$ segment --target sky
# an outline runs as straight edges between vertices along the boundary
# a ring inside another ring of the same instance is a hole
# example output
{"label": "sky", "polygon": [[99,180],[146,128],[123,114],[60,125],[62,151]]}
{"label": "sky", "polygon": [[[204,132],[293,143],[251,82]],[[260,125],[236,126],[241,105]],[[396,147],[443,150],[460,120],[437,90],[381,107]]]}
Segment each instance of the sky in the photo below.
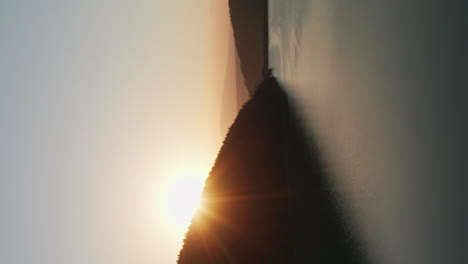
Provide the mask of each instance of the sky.
{"label": "sky", "polygon": [[190,0],[152,1],[139,0],[65,1],[4,0],[0,2],[0,232],[0,263],[9,264],[48,263],[97,263],[175,263],[185,231],[170,220],[164,203],[168,189],[174,179],[186,175],[204,178],[211,168],[223,138],[220,130],[221,96],[225,76],[229,37],[228,7],[213,0],[194,1]]}

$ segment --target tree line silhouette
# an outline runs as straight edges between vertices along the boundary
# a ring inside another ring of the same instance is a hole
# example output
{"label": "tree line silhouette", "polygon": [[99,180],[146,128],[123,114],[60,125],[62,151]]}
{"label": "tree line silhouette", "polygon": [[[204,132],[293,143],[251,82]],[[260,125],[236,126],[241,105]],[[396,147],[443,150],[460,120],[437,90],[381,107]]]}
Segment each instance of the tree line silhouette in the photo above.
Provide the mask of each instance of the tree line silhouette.
{"label": "tree line silhouette", "polygon": [[327,181],[326,171],[322,165],[317,147],[308,141],[293,105],[275,78],[269,77],[259,86],[250,101],[245,104],[228,133],[208,178],[202,196],[202,207],[193,218],[179,256],[178,264],[243,263],[364,263],[364,259],[359,249],[357,241],[347,227],[345,219],[340,213],[337,201]]}

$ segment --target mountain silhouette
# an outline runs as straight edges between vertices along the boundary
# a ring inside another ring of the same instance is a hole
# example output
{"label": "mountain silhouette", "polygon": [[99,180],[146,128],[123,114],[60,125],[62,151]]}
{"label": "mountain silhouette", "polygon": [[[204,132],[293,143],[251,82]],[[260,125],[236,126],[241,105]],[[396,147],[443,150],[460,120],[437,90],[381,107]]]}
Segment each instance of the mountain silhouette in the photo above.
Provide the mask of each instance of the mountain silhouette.
{"label": "mountain silhouette", "polygon": [[240,67],[240,61],[234,41],[234,36],[230,34],[226,68],[226,72],[224,77],[224,84],[221,101],[221,111],[220,120],[221,136],[223,137],[226,135],[229,128],[232,124],[238,112],[250,97],[249,92],[246,86]]}
{"label": "mountain silhouette", "polygon": [[268,47],[266,18],[267,16],[267,0],[229,0],[230,15],[234,34],[235,42],[240,61],[240,67],[247,87],[251,96],[253,95],[255,88],[263,81],[263,72],[267,58]]}
{"label": "mountain silhouette", "polygon": [[338,206],[337,200],[327,181],[326,172],[323,168],[317,146],[307,141],[300,121],[290,100],[275,78],[269,77],[256,90],[252,98],[244,105],[230,129],[208,178],[202,196],[202,206],[193,218],[178,258],[178,264],[245,263],[365,263],[354,238]]}

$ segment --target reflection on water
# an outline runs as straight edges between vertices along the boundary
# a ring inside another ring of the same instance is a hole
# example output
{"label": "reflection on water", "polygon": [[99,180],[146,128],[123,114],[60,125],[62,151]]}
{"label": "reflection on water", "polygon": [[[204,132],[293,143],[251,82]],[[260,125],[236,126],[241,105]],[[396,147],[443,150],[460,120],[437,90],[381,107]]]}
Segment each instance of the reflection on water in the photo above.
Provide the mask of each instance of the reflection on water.
{"label": "reflection on water", "polygon": [[295,77],[297,58],[300,49],[302,28],[304,18],[307,14],[308,8],[308,0],[299,0],[293,1],[293,4],[287,1],[279,0],[271,0],[269,7],[270,8],[269,13],[269,52],[271,65],[274,67],[273,72],[275,76],[281,77],[281,80],[287,82]]}
{"label": "reflection on water", "polygon": [[314,133],[323,152],[334,188],[342,194],[344,203],[366,243],[367,249],[376,263],[466,263],[468,257],[461,241],[468,239],[467,214],[458,209],[467,194],[460,189],[460,175],[466,175],[466,162],[461,161],[465,147],[457,143],[466,141],[465,104],[460,99],[466,90],[466,55],[466,8],[461,2],[428,1],[340,1],[322,0],[290,1],[272,0],[270,14],[270,61],[273,72],[297,101],[308,131]]}

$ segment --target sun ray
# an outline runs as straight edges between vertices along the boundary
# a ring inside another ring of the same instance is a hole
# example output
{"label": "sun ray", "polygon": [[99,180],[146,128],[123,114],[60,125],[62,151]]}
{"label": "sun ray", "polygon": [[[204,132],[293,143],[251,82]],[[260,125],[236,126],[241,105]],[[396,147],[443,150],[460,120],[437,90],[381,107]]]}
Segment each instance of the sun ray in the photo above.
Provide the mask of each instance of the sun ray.
{"label": "sun ray", "polygon": [[189,174],[176,177],[168,187],[166,198],[166,207],[167,215],[171,223],[181,230],[186,230],[190,223],[192,218],[201,205],[200,200],[201,194],[204,184],[204,179],[201,177],[193,176]]}

